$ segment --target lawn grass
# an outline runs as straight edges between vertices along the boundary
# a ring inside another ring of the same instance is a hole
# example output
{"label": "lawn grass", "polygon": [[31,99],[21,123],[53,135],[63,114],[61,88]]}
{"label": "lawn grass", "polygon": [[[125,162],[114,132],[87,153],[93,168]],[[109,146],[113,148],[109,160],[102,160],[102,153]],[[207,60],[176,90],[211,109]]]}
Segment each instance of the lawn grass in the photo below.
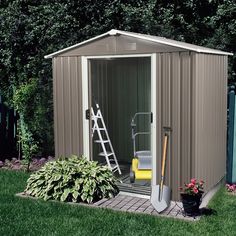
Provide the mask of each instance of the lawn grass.
{"label": "lawn grass", "polygon": [[6,171],[0,170],[0,236],[11,235],[76,235],[81,235],[85,236],[94,235],[98,236],[115,235],[148,235],[232,235],[236,235],[236,196],[231,196],[224,191],[223,187],[215,196],[209,206],[217,211],[216,215],[202,217],[198,222],[188,222],[161,217],[157,217],[140,214],[123,213],[105,209],[97,209],[80,206],[73,206],[66,204],[51,202],[45,202],[41,200],[25,199],[16,197],[15,194],[24,190],[26,181],[29,175],[21,172]]}

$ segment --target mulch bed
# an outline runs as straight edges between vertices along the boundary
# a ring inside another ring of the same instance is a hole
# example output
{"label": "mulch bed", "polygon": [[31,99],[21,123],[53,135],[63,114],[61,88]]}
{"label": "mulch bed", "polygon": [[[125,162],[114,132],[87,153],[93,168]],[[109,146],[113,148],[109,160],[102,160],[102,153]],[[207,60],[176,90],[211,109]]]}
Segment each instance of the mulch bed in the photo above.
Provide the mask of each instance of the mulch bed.
{"label": "mulch bed", "polygon": [[[4,161],[0,161],[0,169],[17,170],[23,170],[23,171],[27,170],[27,165],[25,162],[25,161],[17,159],[18,158],[13,157],[12,159],[7,159]],[[33,158],[31,162],[30,161],[29,171],[35,171],[39,169],[46,163],[50,161],[53,161],[54,159],[54,158],[50,156],[46,158]]]}

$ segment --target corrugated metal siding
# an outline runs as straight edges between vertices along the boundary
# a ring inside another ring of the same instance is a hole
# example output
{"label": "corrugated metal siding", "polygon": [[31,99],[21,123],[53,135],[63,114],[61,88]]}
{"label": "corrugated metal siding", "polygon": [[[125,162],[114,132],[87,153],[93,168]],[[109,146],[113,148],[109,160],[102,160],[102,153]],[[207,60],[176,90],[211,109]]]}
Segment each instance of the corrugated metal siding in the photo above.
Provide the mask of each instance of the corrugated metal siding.
{"label": "corrugated metal siding", "polygon": [[[162,77],[161,75],[162,81],[162,104],[163,102],[161,114],[162,116],[162,127],[171,127],[171,95],[172,97],[171,90],[172,79],[171,74],[171,54],[167,53],[161,55],[162,67],[162,71],[161,69]],[[169,139],[168,151],[168,155],[166,165],[166,180],[170,185],[171,183],[171,162],[170,151],[171,139]],[[162,138],[164,134],[164,131],[162,128]]]}
{"label": "corrugated metal siding", "polygon": [[186,52],[180,53],[168,53],[158,54],[157,61],[157,86],[157,93],[162,93],[158,97],[159,100],[157,108],[157,119],[159,117],[157,133],[157,139],[158,171],[157,175],[158,177],[157,181],[159,181],[161,169],[161,152],[162,146],[159,142],[163,137],[165,132],[164,127],[170,127],[172,131],[168,132],[170,139],[169,138],[168,154],[166,168],[166,184],[172,187],[172,199],[177,200],[179,199],[179,186],[188,181],[193,176],[192,159],[192,132],[191,134],[192,126],[191,108],[192,98],[192,83],[193,77],[192,68],[193,54]]}
{"label": "corrugated metal siding", "polygon": [[165,126],[171,127],[168,155],[166,170],[166,184],[172,187],[172,199],[179,200],[179,192],[178,188],[193,177],[197,177],[206,181],[206,191],[220,180],[225,173],[226,153],[226,101],[227,69],[227,57],[212,55],[182,52],[180,53],[167,53],[157,54],[157,94],[157,123],[157,167],[158,171],[157,176],[157,182],[160,178],[161,166],[161,149],[160,140],[163,140]]}
{"label": "corrugated metal siding", "polygon": [[53,60],[53,75],[54,79],[53,81],[54,103],[54,125],[55,147],[55,157],[68,156],[72,154],[81,155],[83,151],[82,128],[82,96],[81,65],[81,61],[80,57],[55,57]]}
{"label": "corrugated metal siding", "polygon": [[192,84],[191,71],[191,62],[192,58],[190,54],[188,53],[181,53],[180,63],[181,67],[180,69],[181,73],[181,91],[180,95],[181,103],[180,117],[181,123],[181,164],[181,183],[189,181],[189,178],[193,177],[192,173],[191,162],[192,159],[191,154],[191,119],[191,103],[192,99],[191,88]]}
{"label": "corrugated metal siding", "polygon": [[195,160],[195,166],[196,176],[206,181],[206,189],[208,189],[214,185],[225,175],[226,167],[226,141],[227,119],[227,57],[223,56],[196,54],[196,67],[197,75],[195,87],[196,91],[195,118],[196,125],[195,134],[196,155]]}
{"label": "corrugated metal siding", "polygon": [[[216,183],[225,174],[226,144],[226,96],[227,74],[227,56],[222,56],[194,53],[190,52],[175,52],[171,53],[157,53],[157,79],[156,83],[157,89],[157,99],[156,103],[157,113],[157,168],[158,170],[156,182],[160,180],[163,131],[164,126],[171,126],[168,154],[166,183],[172,187],[172,199],[179,200],[179,194],[178,187],[193,177],[201,178],[206,181],[206,190]],[[54,96],[55,148],[57,157],[62,155],[67,156],[73,153],[79,155],[83,153],[82,110],[82,100],[81,61],[80,57],[57,57],[53,58]]]}

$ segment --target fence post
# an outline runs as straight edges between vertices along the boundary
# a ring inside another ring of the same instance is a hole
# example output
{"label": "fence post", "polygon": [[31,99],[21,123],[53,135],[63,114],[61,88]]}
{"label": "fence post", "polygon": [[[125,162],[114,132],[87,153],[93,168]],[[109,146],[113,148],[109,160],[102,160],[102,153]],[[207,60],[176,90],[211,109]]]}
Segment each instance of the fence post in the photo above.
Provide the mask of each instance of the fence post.
{"label": "fence post", "polygon": [[3,159],[6,153],[6,108],[3,103],[2,98],[2,97],[1,95],[0,102],[0,111],[1,115],[0,128],[0,159]]}
{"label": "fence post", "polygon": [[0,94],[0,160],[11,157],[15,156],[16,152],[16,145],[17,141],[16,132],[16,125],[17,119],[16,112],[12,109],[9,108],[5,105],[4,105],[2,96]]}
{"label": "fence post", "polygon": [[231,184],[236,182],[236,112],[235,93],[235,87],[233,86],[234,87],[230,87],[228,94],[228,125],[227,152],[227,168],[226,181]]}

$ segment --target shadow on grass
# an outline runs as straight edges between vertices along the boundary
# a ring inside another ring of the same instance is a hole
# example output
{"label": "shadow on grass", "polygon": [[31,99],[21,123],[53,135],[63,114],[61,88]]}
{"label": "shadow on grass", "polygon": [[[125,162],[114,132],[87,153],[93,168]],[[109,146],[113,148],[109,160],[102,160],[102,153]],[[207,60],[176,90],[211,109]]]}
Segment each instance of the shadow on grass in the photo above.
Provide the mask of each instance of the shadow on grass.
{"label": "shadow on grass", "polygon": [[206,216],[217,215],[217,211],[211,208],[209,208],[203,207],[205,208],[201,208],[200,211],[200,215],[202,216]]}

